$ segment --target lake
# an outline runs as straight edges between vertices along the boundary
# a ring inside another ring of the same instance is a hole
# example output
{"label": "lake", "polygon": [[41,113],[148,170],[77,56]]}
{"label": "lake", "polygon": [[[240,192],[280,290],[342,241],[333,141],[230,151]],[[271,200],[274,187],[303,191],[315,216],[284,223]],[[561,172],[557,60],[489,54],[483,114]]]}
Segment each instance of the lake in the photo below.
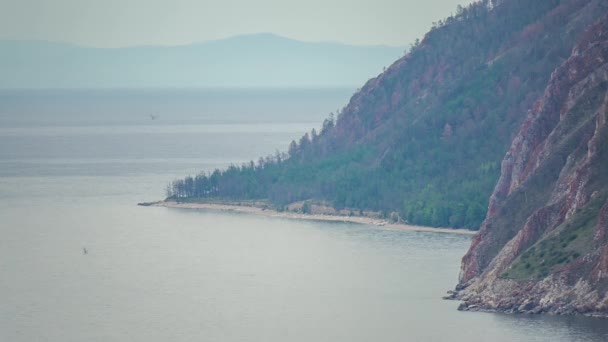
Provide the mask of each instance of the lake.
{"label": "lake", "polygon": [[142,90],[0,90],[0,297],[0,341],[495,341],[607,341],[608,320],[592,318],[494,314],[456,311],[457,302],[440,299],[456,283],[461,259],[471,240],[463,235],[389,230],[381,227],[352,224],[290,220],[224,212],[135,206],[137,202],[162,199],[165,186],[177,177],[243,162],[286,149],[290,141],[319,126],[328,113],[345,105],[354,89],[147,89]]}

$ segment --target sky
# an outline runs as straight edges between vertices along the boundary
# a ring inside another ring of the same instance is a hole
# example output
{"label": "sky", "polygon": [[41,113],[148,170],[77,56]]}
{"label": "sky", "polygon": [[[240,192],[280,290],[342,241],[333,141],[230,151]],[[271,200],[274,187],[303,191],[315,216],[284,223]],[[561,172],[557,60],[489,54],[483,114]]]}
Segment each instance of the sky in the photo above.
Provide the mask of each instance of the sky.
{"label": "sky", "polygon": [[268,32],[303,41],[332,41],[358,45],[383,45],[406,46],[429,30],[432,22],[445,18],[453,12],[458,4],[464,5],[472,0],[259,0],[42,0],[0,0],[0,39],[21,40],[44,40],[96,47],[119,47],[141,45],[179,45],[224,38],[237,35]]}

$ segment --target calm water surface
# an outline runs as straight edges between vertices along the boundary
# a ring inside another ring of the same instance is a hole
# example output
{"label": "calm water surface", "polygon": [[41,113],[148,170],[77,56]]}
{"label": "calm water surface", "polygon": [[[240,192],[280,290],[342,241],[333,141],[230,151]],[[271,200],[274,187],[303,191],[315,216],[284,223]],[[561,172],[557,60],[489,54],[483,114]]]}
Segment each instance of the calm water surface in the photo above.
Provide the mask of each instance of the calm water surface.
{"label": "calm water surface", "polygon": [[371,226],[290,220],[206,211],[136,207],[135,202],[163,198],[163,187],[173,178],[259,157],[285,147],[347,101],[351,90],[253,90],[0,91],[0,299],[0,341],[525,341],[608,341],[608,320],[577,317],[528,316],[457,312],[457,303],[439,299],[456,282],[460,259],[471,241],[467,236],[386,230]]}

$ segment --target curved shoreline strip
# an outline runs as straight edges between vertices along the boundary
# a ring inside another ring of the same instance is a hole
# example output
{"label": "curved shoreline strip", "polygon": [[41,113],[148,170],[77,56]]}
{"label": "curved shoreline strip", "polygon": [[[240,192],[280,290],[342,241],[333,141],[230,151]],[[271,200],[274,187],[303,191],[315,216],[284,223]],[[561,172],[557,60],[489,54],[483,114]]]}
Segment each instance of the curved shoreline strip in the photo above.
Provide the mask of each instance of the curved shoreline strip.
{"label": "curved shoreline strip", "polygon": [[362,216],[329,215],[323,214],[305,214],[290,212],[281,212],[271,209],[262,208],[254,206],[247,206],[235,204],[192,202],[159,201],[157,202],[138,203],[138,205],[189,209],[204,209],[220,211],[225,211],[245,213],[268,217],[273,217],[293,219],[338,222],[347,222],[377,226],[388,229],[411,231],[431,232],[442,233],[468,235],[475,235],[477,231],[466,229],[439,228],[420,226],[398,223],[390,223],[383,220]]}

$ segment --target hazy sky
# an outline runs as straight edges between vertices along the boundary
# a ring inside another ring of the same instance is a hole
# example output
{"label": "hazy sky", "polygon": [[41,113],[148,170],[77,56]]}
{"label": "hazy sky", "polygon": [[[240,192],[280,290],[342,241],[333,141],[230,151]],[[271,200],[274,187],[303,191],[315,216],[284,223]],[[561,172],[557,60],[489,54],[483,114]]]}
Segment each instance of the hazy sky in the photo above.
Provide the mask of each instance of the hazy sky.
{"label": "hazy sky", "polygon": [[470,3],[470,0],[253,0],[24,0],[0,0],[0,39],[34,39],[67,42],[98,47],[113,47],[137,45],[172,45],[203,41],[248,33],[270,32],[305,41],[337,41],[353,44],[370,44],[405,45],[422,36],[430,27],[432,22],[443,18],[455,11],[456,5]]}

